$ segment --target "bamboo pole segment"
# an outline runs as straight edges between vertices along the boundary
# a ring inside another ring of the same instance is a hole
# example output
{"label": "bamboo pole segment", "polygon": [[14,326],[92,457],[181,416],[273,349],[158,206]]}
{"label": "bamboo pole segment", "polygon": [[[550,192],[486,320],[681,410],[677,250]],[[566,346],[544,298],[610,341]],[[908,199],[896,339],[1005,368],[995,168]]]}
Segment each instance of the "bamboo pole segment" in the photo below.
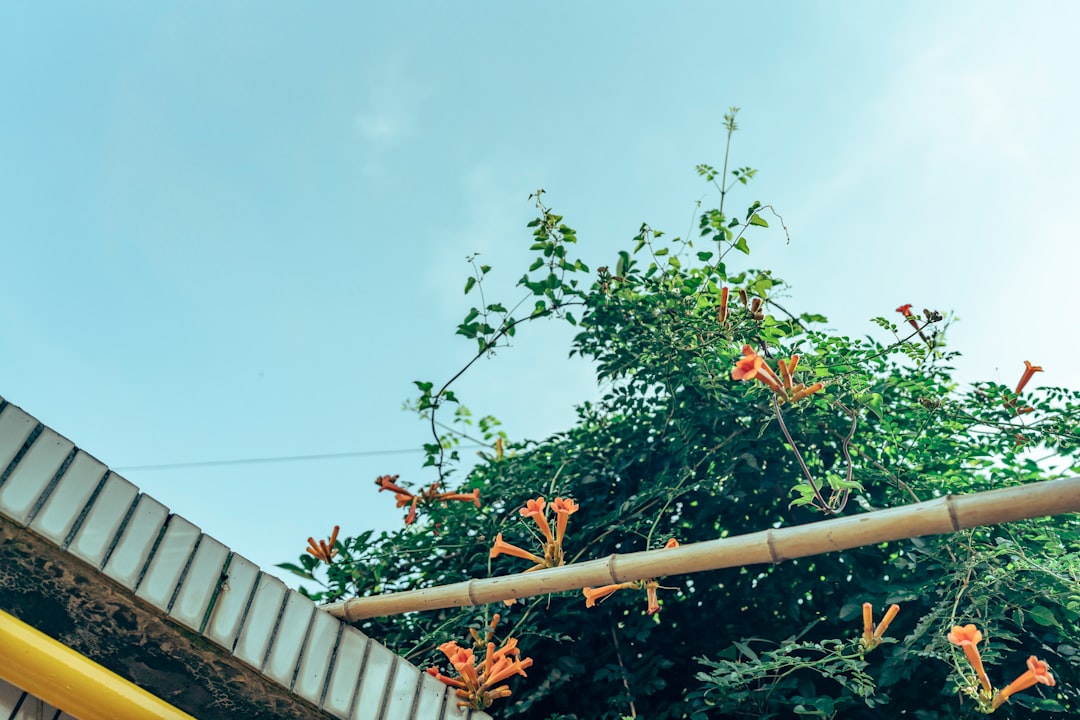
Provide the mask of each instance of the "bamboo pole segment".
{"label": "bamboo pole segment", "polygon": [[968,528],[1080,511],[1080,476],[956,496],[948,495],[928,501],[802,525],[689,544],[673,548],[612,555],[605,558],[533,572],[466,581],[443,586],[340,601],[323,606],[325,611],[348,622],[408,612],[477,605],[586,587],[756,564],[771,563],[891,541],[956,532]]}

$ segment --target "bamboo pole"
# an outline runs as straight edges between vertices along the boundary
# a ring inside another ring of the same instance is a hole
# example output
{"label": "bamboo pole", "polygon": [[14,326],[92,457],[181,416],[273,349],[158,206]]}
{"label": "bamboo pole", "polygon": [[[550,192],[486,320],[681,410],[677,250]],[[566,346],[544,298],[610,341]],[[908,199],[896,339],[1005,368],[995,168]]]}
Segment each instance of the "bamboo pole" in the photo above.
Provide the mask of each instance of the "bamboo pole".
{"label": "bamboo pole", "polygon": [[322,606],[325,611],[348,622],[409,612],[478,605],[593,586],[747,565],[771,563],[890,541],[957,532],[968,528],[1080,511],[1080,476],[956,496],[948,495],[928,501],[802,525],[689,544],[674,548],[613,555],[604,558],[540,571],[473,580],[431,588],[346,600]]}

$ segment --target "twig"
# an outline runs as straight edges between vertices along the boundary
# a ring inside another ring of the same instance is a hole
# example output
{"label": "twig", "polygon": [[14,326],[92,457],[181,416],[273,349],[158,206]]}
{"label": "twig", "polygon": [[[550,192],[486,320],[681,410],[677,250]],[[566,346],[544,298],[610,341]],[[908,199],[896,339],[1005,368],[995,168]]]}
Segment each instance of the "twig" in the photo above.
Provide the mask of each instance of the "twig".
{"label": "twig", "polygon": [[629,697],[630,718],[637,718],[636,709],[633,700],[633,696],[627,678],[627,671],[622,659],[619,647],[618,637],[615,631],[613,623],[609,624],[609,626],[613,640],[613,644],[618,664],[622,672],[622,681]]}

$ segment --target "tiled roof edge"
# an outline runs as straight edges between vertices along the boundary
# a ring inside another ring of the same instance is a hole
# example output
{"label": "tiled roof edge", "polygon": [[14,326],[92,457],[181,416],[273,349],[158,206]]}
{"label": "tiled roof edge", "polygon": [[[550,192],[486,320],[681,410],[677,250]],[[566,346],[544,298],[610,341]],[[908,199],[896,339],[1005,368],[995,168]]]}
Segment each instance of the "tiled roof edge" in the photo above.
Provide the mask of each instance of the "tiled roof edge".
{"label": "tiled roof edge", "polygon": [[176,514],[33,417],[0,397],[0,515],[95,569],[155,609],[168,620],[202,636],[285,689],[340,720],[489,720],[487,713],[460,710],[449,688],[349,625],[319,610],[314,603]]}

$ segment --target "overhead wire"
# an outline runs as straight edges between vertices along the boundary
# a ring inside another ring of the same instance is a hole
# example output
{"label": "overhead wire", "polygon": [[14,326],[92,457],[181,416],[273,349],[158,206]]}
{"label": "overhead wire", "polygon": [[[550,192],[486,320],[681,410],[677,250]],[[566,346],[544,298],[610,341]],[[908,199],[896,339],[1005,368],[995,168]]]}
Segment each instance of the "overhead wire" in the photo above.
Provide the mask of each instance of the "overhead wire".
{"label": "overhead wire", "polygon": [[[310,461],[423,452],[423,448],[416,447],[403,449],[383,450],[366,450],[336,453],[330,453],[233,459],[122,466],[112,468],[118,472],[162,470],[236,465]],[[456,446],[456,448],[465,450],[489,448],[492,446],[464,433],[458,428],[454,428],[436,420],[435,424],[466,439],[473,440],[475,444]]]}
{"label": "overhead wire", "polygon": [[[407,449],[379,450],[367,450],[347,452],[247,458],[200,461],[124,466],[112,468],[119,472],[160,470],[237,465],[311,461],[424,452],[422,448],[409,448]],[[488,446],[478,444],[476,445],[458,446],[457,449],[481,449]]]}

